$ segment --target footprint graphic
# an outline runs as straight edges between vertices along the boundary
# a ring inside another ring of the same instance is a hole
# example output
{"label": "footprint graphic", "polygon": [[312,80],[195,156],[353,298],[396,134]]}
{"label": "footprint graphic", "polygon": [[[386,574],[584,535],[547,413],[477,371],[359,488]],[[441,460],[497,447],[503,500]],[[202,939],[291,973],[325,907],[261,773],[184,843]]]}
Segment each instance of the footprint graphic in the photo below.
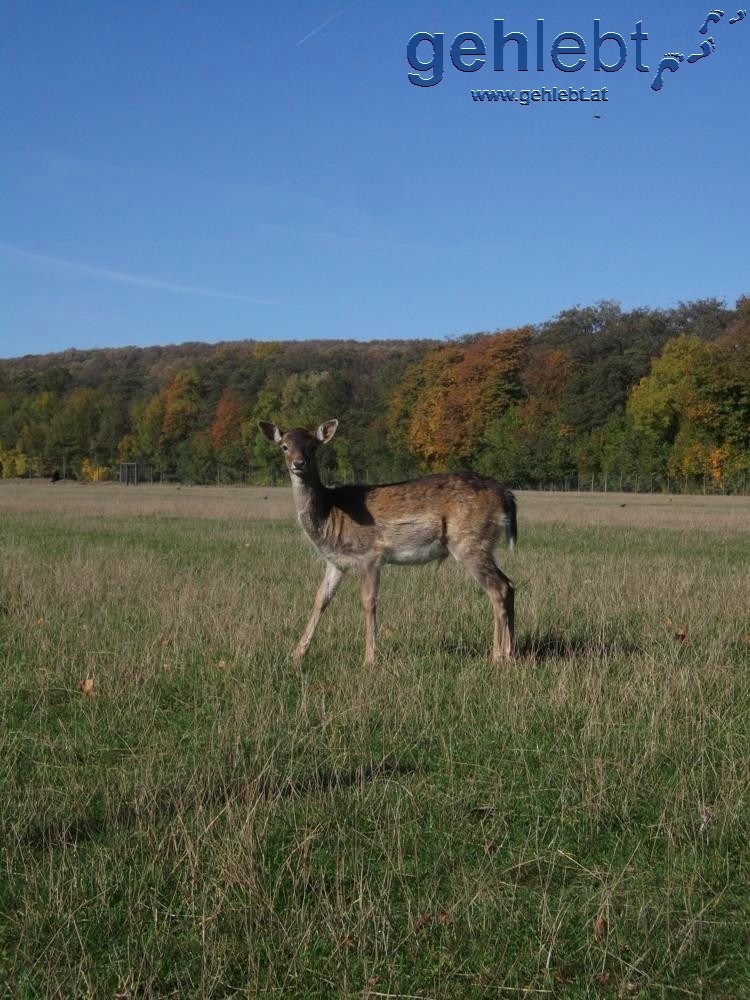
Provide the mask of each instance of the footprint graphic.
{"label": "footprint graphic", "polygon": [[687,61],[692,64],[712,54],[716,49],[716,44],[713,38],[711,36],[701,44],[701,51],[690,55]]}
{"label": "footprint graphic", "polygon": [[663,76],[665,71],[676,72],[685,58],[683,54],[679,53],[666,53],[664,57],[659,64],[657,73],[651,85],[652,90],[659,92],[663,88],[664,84]]}
{"label": "footprint graphic", "polygon": [[706,34],[710,23],[718,23],[724,15],[723,11],[717,9],[710,12],[702,26],[701,26],[698,33]]}

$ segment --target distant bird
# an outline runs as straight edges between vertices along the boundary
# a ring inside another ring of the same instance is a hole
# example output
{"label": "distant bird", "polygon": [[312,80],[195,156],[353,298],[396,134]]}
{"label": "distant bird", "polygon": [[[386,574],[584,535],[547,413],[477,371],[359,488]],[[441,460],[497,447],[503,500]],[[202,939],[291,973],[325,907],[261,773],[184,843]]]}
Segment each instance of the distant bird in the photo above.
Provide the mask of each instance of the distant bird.
{"label": "distant bird", "polygon": [[596,114],[592,116],[596,119],[597,119],[601,120],[603,117],[602,115]]}

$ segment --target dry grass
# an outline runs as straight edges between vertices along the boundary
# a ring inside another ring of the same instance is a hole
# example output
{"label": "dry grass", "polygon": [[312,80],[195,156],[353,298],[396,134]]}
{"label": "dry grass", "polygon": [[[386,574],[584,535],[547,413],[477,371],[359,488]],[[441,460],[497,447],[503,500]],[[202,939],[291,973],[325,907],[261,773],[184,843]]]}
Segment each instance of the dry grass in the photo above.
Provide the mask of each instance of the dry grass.
{"label": "dry grass", "polygon": [[24,515],[39,514],[66,518],[89,517],[148,517],[153,516],[210,519],[246,519],[257,520],[285,518],[294,516],[290,488],[232,487],[186,487],[177,485],[125,487],[118,484],[81,484],[69,482],[52,485],[46,481],[35,481],[30,484],[24,480],[0,481],[0,509],[3,513]]}
{"label": "dry grass", "polygon": [[[70,482],[53,486],[45,481],[0,480],[0,512],[19,515],[46,514],[62,517],[97,517],[150,516],[239,520],[293,519],[294,511],[290,487],[186,487],[178,485],[126,487],[114,484],[85,485]],[[575,526],[594,524],[609,527],[659,528],[681,530],[750,532],[750,496],[709,497],[611,492],[607,494],[531,492],[517,493],[527,524],[569,523]]]}
{"label": "dry grass", "polygon": [[356,586],[344,585],[300,670],[287,657],[307,617],[321,568],[293,522],[289,490],[137,488],[3,484],[0,488],[0,636],[3,671],[0,723],[0,984],[8,996],[551,996],[750,996],[748,861],[750,745],[750,500],[521,494],[519,552],[501,560],[518,587],[519,658],[505,669],[489,667],[490,615],[484,596],[454,564],[384,573],[380,609],[382,654],[376,668],[362,669],[363,640]]}

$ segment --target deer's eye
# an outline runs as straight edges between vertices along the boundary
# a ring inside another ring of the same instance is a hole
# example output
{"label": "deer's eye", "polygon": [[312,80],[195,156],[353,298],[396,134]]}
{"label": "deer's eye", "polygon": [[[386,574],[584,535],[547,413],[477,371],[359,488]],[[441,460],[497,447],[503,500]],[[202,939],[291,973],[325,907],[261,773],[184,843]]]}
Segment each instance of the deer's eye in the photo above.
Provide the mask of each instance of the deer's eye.
{"label": "deer's eye", "polygon": [[282,451],[287,452],[289,451],[288,445],[284,444],[280,447],[282,447]]}

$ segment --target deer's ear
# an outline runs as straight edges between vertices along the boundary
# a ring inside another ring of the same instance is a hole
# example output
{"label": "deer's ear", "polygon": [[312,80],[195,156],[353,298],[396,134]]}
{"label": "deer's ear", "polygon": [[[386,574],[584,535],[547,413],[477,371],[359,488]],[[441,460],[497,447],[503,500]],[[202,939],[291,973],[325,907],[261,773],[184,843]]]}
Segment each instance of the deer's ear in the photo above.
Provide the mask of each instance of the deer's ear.
{"label": "deer's ear", "polygon": [[275,425],[269,422],[261,421],[258,425],[264,436],[271,442],[276,444],[280,443],[283,435],[279,428]]}
{"label": "deer's ear", "polygon": [[336,432],[338,425],[338,420],[334,419],[321,424],[318,428],[316,434],[318,441],[319,441],[325,444],[331,440]]}

